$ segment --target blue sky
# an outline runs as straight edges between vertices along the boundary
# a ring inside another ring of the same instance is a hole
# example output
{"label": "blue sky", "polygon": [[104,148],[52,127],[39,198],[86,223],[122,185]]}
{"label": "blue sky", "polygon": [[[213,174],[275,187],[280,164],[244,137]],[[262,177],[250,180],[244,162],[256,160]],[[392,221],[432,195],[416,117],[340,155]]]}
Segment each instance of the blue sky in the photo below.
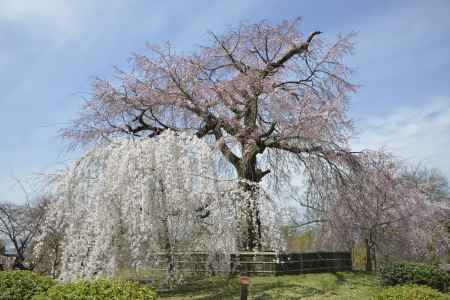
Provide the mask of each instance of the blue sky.
{"label": "blue sky", "polygon": [[48,171],[65,164],[77,154],[64,152],[66,144],[58,136],[58,129],[65,126],[70,119],[75,118],[82,100],[90,90],[90,82],[94,76],[111,77],[113,66],[125,67],[132,52],[144,52],[145,42],[156,43],[170,40],[181,50],[191,50],[206,40],[206,30],[220,32],[242,21],[258,21],[265,19],[275,22],[299,16],[304,17],[304,31],[321,30],[327,39],[332,39],[339,33],[357,32],[355,54],[347,60],[355,71],[353,81],[361,85],[359,92],[352,96],[350,113],[354,119],[359,136],[352,142],[355,148],[384,148],[407,160],[420,161],[429,166],[438,168],[450,178],[450,1],[443,0],[415,1],[278,1],[187,1],[43,0],[0,0],[0,137],[0,200],[22,201],[23,197],[11,177],[21,178],[33,190],[32,178],[36,174]]}

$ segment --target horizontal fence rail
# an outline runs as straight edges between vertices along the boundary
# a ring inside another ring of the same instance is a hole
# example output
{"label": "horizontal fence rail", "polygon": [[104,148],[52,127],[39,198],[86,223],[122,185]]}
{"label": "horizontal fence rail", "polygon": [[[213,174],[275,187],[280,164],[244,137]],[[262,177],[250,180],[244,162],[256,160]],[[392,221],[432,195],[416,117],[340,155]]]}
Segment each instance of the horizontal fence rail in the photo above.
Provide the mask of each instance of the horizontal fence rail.
{"label": "horizontal fence rail", "polygon": [[[244,274],[253,275],[271,275],[294,274],[329,272],[348,271],[352,271],[352,257],[350,252],[325,252],[303,253],[290,253],[284,254],[272,252],[242,252],[238,254],[232,254],[230,259],[231,269],[223,270],[211,267],[211,258],[205,253],[183,253],[175,254],[173,260],[177,269],[187,273],[215,273],[228,272]],[[161,264],[151,269],[157,271],[167,271],[166,265],[161,262],[165,260],[159,259],[164,255],[157,255]]]}
{"label": "horizontal fence rail", "polygon": [[327,272],[348,271],[352,271],[352,262],[351,253],[347,252],[316,252],[314,253],[290,253],[286,254],[268,253],[242,253],[239,255],[240,273],[253,274],[271,274],[275,275],[288,274],[299,274],[306,273]]}

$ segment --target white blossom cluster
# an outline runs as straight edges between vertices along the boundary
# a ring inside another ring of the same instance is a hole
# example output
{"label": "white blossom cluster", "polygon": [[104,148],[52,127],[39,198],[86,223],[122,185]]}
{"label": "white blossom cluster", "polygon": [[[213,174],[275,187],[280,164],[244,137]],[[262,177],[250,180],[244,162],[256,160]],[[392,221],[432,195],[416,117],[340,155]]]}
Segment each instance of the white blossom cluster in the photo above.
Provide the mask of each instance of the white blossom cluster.
{"label": "white blossom cluster", "polygon": [[[175,257],[182,253],[190,253],[198,251],[209,253],[211,257],[224,257],[220,267],[229,266],[229,255],[237,251],[239,237],[239,201],[246,197],[240,190],[237,181],[221,175],[218,154],[203,141],[187,134],[168,131],[153,139],[119,140],[92,150],[57,179],[53,192],[55,200],[48,211],[46,221],[40,241],[57,226],[63,233],[60,279],[65,280],[113,275],[125,268],[138,269],[156,265],[165,265],[171,274],[176,272]],[[275,220],[273,209],[267,209],[267,204],[261,216],[268,230],[273,230]],[[44,247],[37,247],[37,252]]]}

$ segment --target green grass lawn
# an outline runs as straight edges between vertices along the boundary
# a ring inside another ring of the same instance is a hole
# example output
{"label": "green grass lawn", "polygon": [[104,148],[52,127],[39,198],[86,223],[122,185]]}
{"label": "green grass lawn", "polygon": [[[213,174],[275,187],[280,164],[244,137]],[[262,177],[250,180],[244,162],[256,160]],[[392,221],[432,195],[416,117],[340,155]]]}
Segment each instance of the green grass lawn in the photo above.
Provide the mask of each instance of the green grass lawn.
{"label": "green grass lawn", "polygon": [[[381,290],[377,278],[373,275],[357,272],[339,272],[336,273],[274,276],[267,276],[251,277],[249,291],[250,295],[249,299],[258,299],[263,300],[275,299],[279,300],[300,299],[339,299],[337,300],[368,299]],[[161,298],[169,300],[192,299],[204,300],[239,299],[239,287],[238,278],[236,277],[227,282],[218,278],[199,280],[181,289],[175,291],[159,293]]]}

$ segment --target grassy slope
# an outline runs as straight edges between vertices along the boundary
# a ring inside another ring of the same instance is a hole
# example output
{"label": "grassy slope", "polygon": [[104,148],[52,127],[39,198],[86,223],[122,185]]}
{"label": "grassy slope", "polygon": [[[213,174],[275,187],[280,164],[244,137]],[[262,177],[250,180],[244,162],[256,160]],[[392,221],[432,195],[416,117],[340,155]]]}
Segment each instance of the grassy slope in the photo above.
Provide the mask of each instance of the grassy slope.
{"label": "grassy slope", "polygon": [[[267,276],[263,277],[252,277],[250,287],[250,299],[261,299],[259,300],[280,299],[288,300],[291,299],[336,299],[341,300],[364,299],[368,299],[380,290],[377,279],[374,275],[370,275],[363,273],[328,273],[324,274],[314,274],[271,277]],[[161,299],[173,300],[188,299],[206,300],[235,299],[239,299],[239,286],[237,278],[231,279],[228,283],[222,280],[216,278],[207,280],[197,281],[189,287],[168,293],[160,293]]]}

